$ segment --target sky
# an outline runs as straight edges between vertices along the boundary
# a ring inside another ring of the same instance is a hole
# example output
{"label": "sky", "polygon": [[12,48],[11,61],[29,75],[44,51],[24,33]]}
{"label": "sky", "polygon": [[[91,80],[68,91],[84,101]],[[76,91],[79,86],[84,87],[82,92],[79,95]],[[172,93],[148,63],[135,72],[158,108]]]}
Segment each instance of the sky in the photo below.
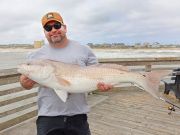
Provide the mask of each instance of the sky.
{"label": "sky", "polygon": [[41,20],[42,16],[48,12],[53,11],[59,12],[62,16],[66,25],[68,30],[67,34],[68,38],[78,41],[82,44],[93,43],[122,43],[129,44],[149,42],[149,43],[158,42],[164,44],[180,44],[180,0],[0,0],[0,17],[1,15],[0,24],[0,44],[33,44],[34,41],[41,40],[47,41],[44,35],[43,29],[41,24]]}

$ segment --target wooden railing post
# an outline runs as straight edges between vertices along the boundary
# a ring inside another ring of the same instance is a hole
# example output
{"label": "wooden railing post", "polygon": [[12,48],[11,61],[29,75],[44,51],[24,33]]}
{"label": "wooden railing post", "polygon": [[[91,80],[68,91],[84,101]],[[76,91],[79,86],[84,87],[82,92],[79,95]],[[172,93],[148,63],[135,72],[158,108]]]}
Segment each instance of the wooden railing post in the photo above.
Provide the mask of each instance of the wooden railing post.
{"label": "wooden railing post", "polygon": [[145,65],[145,70],[146,72],[150,72],[152,69],[152,65]]}

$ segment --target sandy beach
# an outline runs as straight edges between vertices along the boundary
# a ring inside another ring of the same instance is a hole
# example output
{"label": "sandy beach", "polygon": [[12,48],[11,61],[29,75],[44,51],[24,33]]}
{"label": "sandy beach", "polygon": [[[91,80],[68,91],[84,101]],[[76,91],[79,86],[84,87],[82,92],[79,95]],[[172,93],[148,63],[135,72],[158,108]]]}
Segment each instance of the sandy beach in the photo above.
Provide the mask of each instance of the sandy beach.
{"label": "sandy beach", "polygon": [[0,48],[0,52],[31,52],[36,50],[38,49],[32,49],[18,48]]}

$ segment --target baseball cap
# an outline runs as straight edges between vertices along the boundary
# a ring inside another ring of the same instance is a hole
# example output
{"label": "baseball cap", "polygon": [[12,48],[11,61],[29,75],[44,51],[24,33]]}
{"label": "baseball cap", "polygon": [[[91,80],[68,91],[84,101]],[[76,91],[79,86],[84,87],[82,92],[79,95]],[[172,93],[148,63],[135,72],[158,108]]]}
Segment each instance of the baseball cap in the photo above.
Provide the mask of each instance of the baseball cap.
{"label": "baseball cap", "polygon": [[60,14],[56,12],[50,12],[46,14],[42,17],[41,21],[43,26],[44,27],[46,23],[53,20],[56,21],[60,22],[60,23],[64,24],[63,21],[63,20]]}

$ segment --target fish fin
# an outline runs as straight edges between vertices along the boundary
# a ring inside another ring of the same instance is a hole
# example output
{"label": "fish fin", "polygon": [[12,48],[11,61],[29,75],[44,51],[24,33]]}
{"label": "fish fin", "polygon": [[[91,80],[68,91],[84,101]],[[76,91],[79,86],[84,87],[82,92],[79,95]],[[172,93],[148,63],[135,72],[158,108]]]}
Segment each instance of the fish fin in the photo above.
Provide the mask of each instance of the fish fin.
{"label": "fish fin", "polygon": [[60,98],[63,102],[67,102],[66,101],[68,97],[68,93],[66,91],[62,90],[60,90],[54,89],[54,90],[56,93]]}
{"label": "fish fin", "polygon": [[91,67],[99,67],[103,68],[101,67],[106,68],[110,68],[119,70],[128,71],[130,70],[125,66],[124,66],[117,64],[97,64],[95,65],[91,65]]}
{"label": "fish fin", "polygon": [[145,78],[145,84],[146,82],[144,89],[148,92],[153,96],[156,98],[159,98],[160,96],[159,89],[160,81],[161,81],[163,77],[167,76],[171,73],[173,72],[170,70],[155,70],[157,71],[153,71],[145,73],[143,75]]}
{"label": "fish fin", "polygon": [[59,83],[63,86],[70,86],[71,84],[68,80],[64,79],[61,77],[56,76],[57,79]]}

